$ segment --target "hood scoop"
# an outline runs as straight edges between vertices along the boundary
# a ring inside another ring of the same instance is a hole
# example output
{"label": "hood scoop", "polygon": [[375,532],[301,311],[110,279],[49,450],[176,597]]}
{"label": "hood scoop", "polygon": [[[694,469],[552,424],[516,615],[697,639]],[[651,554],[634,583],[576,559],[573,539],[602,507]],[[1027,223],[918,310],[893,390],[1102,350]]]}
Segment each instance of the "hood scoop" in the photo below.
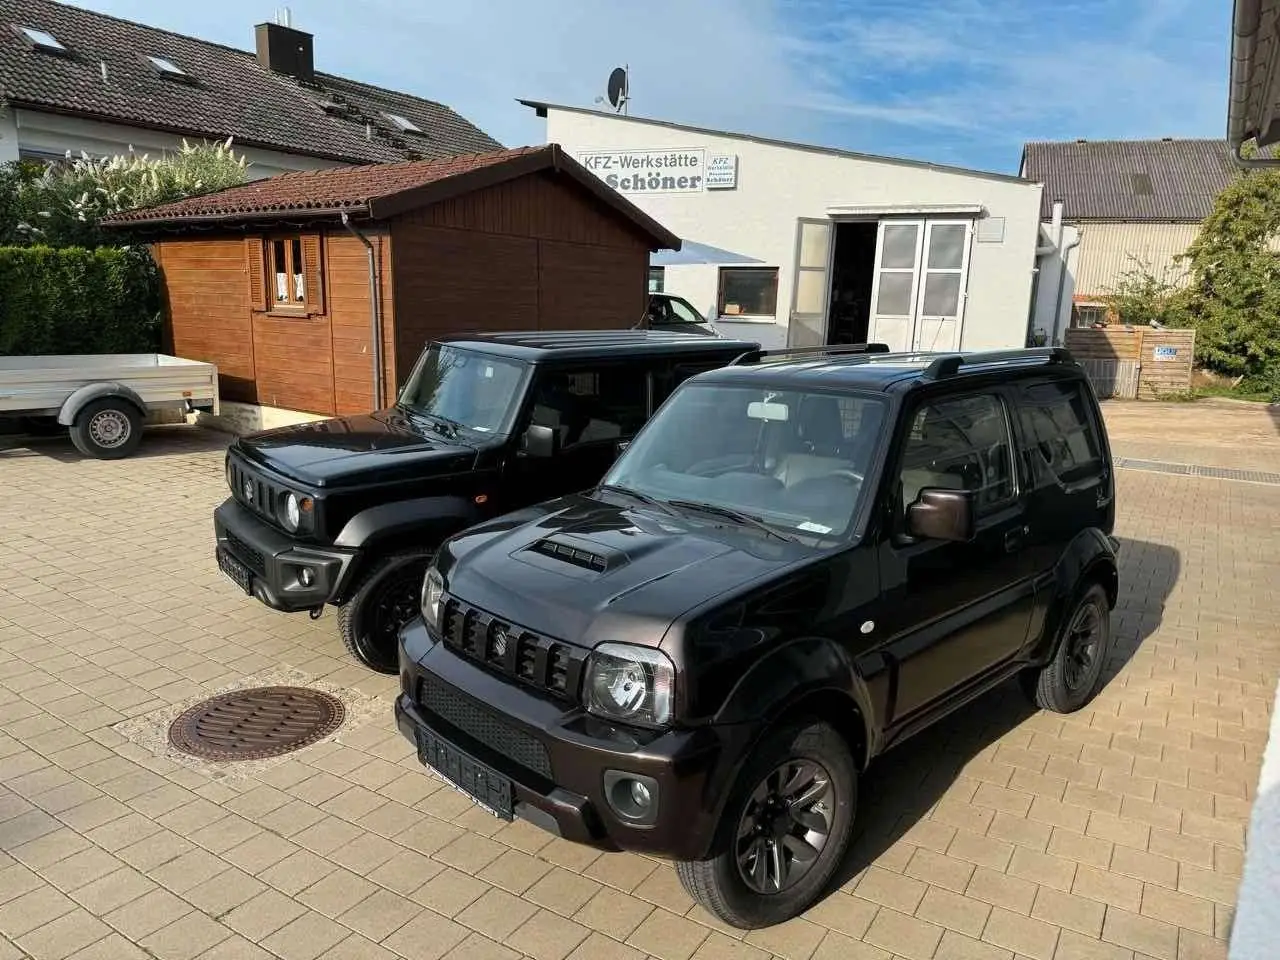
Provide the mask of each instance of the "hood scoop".
{"label": "hood scoop", "polygon": [[569,575],[599,576],[624,565],[628,559],[625,553],[578,537],[561,533],[535,541],[522,550],[525,560],[547,569]]}

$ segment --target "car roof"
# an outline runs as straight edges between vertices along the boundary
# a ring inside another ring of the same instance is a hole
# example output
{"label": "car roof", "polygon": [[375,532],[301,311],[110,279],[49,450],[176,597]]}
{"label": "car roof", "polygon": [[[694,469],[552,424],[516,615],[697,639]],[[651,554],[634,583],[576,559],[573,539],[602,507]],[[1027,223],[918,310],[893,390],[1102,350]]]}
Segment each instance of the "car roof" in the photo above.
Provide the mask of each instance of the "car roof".
{"label": "car roof", "polygon": [[729,380],[815,388],[843,388],[867,391],[900,392],[924,385],[982,376],[986,379],[1008,379],[1049,372],[1081,376],[1084,372],[1064,348],[1047,348],[959,353],[922,352],[916,353],[890,353],[880,345],[858,345],[847,348],[811,348],[795,350],[757,351],[742,358],[734,365],[699,375],[698,381]]}
{"label": "car roof", "polygon": [[537,363],[562,358],[626,357],[652,355],[675,356],[687,354],[723,356],[726,361],[743,354],[758,350],[760,345],[756,342],[643,329],[625,330],[546,331],[471,334],[438,339],[439,343]]}

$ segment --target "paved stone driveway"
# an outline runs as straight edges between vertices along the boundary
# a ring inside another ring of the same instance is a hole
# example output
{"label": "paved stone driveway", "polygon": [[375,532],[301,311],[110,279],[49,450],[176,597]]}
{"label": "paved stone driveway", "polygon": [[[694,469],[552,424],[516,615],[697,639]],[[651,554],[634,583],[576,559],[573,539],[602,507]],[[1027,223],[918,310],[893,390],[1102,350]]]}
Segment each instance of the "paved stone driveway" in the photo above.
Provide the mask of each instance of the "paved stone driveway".
{"label": "paved stone driveway", "polygon": [[[21,957],[103,960],[439,958],[716,958],[1009,960],[1190,960],[1225,956],[1247,820],[1280,660],[1275,583],[1280,582],[1280,487],[1124,470],[1119,477],[1124,552],[1114,679],[1091,708],[1069,718],[1031,713],[1014,690],[1001,691],[883,760],[866,781],[862,829],[840,888],[802,919],[743,937],[693,907],[668,867],[634,855],[598,855],[519,823],[503,826],[424,774],[388,721],[392,683],[346,662],[332,623],[274,614],[236,594],[210,562],[210,509],[223,495],[220,439],[182,428],[153,434],[137,458],[116,465],[81,460],[62,442],[0,452],[0,960]],[[118,725],[249,678],[268,677],[287,664],[317,680],[383,699],[372,718],[251,776],[193,769],[117,732]],[[1195,445],[1159,430],[1159,406],[1135,427],[1127,409],[1112,440],[1122,455],[1129,435],[1154,435],[1130,455],[1197,462]],[[1275,436],[1276,425],[1259,409],[1247,414],[1259,437]],[[1208,406],[1201,415],[1220,458],[1222,438]]]}

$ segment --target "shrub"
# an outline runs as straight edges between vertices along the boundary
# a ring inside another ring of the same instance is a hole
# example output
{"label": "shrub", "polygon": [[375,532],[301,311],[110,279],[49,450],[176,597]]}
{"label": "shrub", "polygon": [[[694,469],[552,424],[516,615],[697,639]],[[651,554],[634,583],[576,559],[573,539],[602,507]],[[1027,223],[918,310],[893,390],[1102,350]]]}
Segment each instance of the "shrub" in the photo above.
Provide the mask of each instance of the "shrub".
{"label": "shrub", "polygon": [[158,272],[148,253],[143,248],[54,248],[36,246],[30,247],[0,247],[0,355],[157,352],[159,348],[162,295]]}

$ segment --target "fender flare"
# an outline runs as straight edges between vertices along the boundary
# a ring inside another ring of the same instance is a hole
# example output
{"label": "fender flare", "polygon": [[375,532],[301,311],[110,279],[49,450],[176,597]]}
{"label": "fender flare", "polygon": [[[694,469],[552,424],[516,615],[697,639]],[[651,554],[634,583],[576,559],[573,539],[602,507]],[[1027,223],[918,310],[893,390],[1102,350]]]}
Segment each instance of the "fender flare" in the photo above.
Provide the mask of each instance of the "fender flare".
{"label": "fender flare", "polygon": [[59,411],[57,421],[60,425],[69,426],[73,424],[83,408],[90,403],[100,399],[113,397],[124,399],[137,408],[139,415],[145,417],[148,411],[147,406],[138,393],[126,385],[116,382],[99,382],[84,385],[73,392],[63,403]]}
{"label": "fender flare", "polygon": [[[759,729],[754,742],[736,760],[729,783],[736,783],[742,768],[755,748],[782,718],[809,703],[838,703],[838,698],[844,699],[859,716],[850,716],[840,725],[842,733],[856,732],[861,738],[861,746],[849,744],[859,769],[864,769],[876,753],[880,737],[874,728],[872,697],[845,648],[826,637],[801,637],[777,649],[755,663],[733,687],[714,717],[712,723],[756,723]],[[726,804],[733,787],[728,787],[722,793],[718,808]]]}
{"label": "fender flare", "polygon": [[1046,662],[1056,654],[1060,636],[1062,619],[1079,594],[1082,582],[1099,582],[1106,591],[1110,608],[1114,609],[1117,600],[1119,571],[1115,556],[1105,535],[1097,529],[1088,529],[1077,535],[1063,553],[1053,571],[1054,598],[1046,615],[1043,637],[1047,638],[1042,648]]}

